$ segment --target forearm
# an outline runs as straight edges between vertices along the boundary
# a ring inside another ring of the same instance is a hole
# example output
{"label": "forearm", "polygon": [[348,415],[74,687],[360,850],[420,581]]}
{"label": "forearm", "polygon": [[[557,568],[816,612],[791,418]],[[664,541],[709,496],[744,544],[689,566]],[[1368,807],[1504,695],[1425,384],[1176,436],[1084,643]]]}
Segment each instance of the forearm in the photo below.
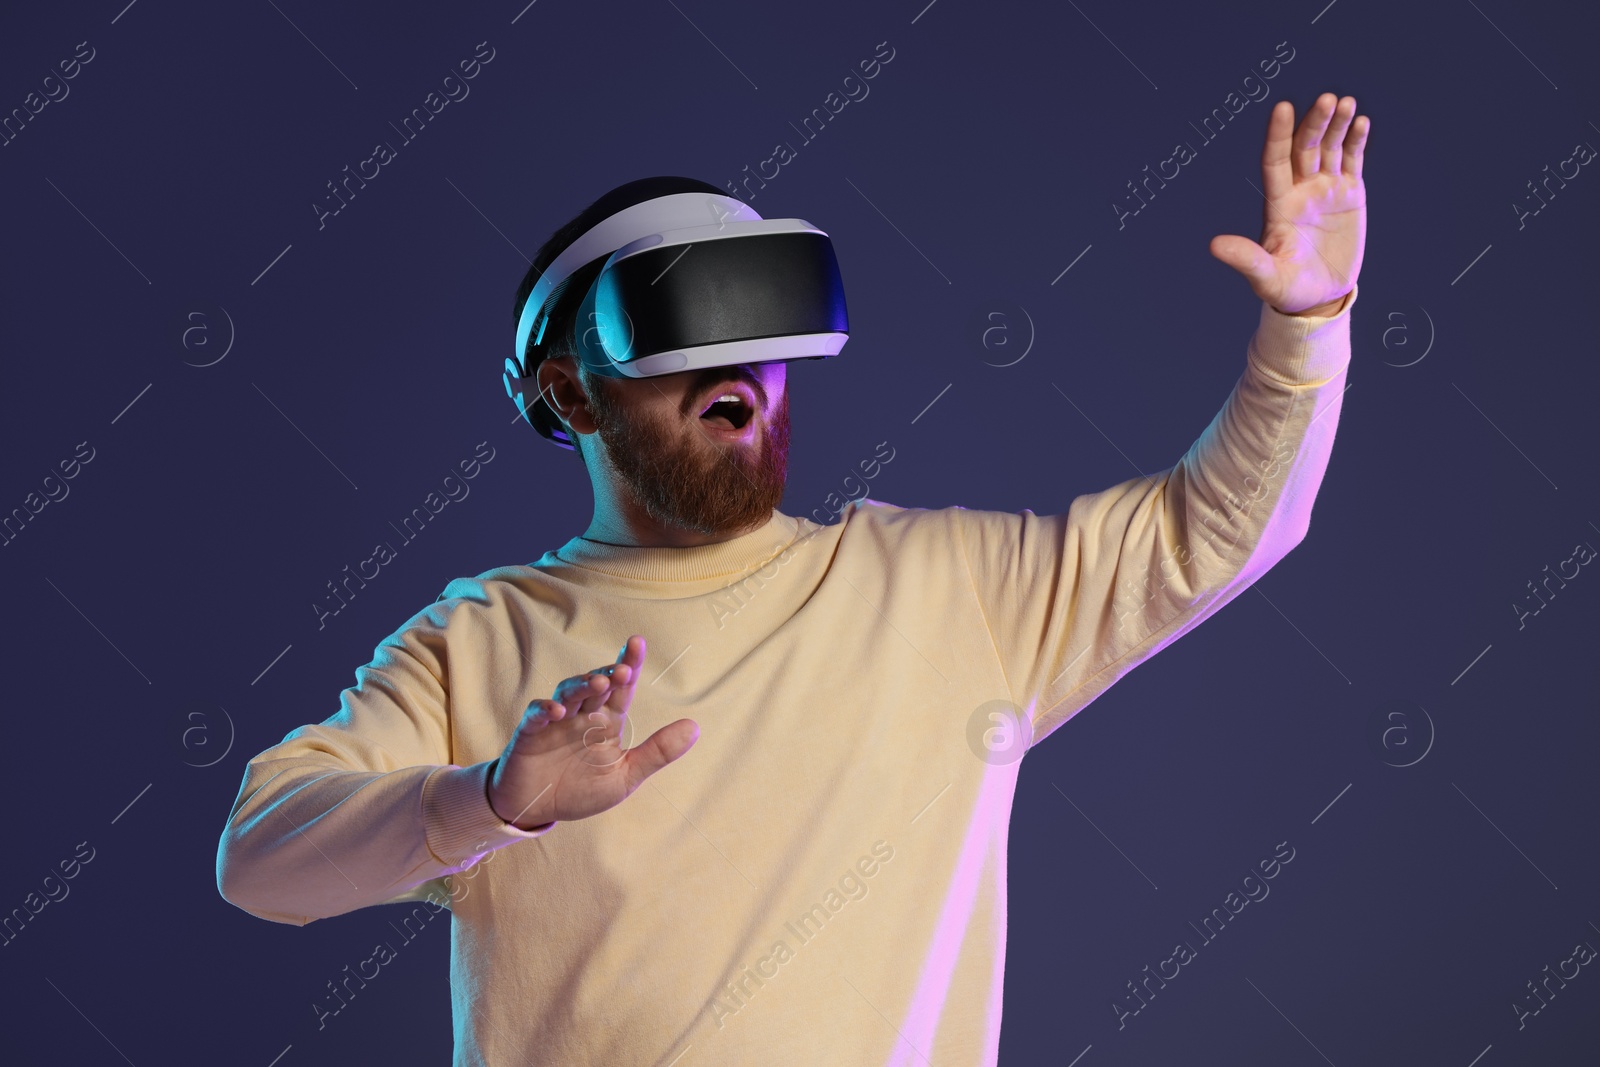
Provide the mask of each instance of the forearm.
{"label": "forearm", "polygon": [[[1290,551],[1307,533],[1313,503],[1328,464],[1340,412],[1345,373],[1349,360],[1348,317],[1287,316],[1267,306],[1249,348],[1246,369],[1224,408],[1170,475],[1167,497],[1179,566],[1185,566],[1184,549],[1196,559],[1190,596],[1210,593],[1227,586],[1248,584]],[[1335,309],[1349,306],[1342,298]]]}
{"label": "forearm", "polygon": [[281,745],[250,762],[240,795],[219,843],[217,871],[219,889],[226,900],[259,917],[296,925],[394,899],[431,880],[463,870],[496,848],[538,836],[550,827],[528,832],[507,825],[490,807],[485,792],[486,763],[465,767],[422,765],[383,771],[355,770],[342,767],[325,752],[287,752]]}
{"label": "forearm", "polygon": [[938,511],[958,538],[972,587],[1015,703],[1032,707],[1035,744],[1133,668],[1225,605],[1303,539],[1332,448],[1349,360],[1349,310],[1357,295],[1354,290],[1337,318],[1288,317],[1264,304],[1247,352],[1246,367],[1220,410],[1176,465],[1156,475],[1142,476],[1074,498],[1065,515],[950,509]]}

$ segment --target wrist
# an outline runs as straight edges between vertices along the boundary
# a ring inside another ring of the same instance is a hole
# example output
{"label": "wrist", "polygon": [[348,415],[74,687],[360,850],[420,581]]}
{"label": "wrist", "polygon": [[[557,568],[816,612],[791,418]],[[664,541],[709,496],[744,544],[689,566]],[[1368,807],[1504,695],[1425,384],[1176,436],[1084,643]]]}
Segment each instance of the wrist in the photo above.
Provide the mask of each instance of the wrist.
{"label": "wrist", "polygon": [[[494,803],[494,775],[499,763],[498,756],[490,765],[485,775],[484,794],[486,802],[491,813],[508,827],[524,832],[541,832],[553,826],[555,820],[533,822],[527,813],[515,821],[503,815]],[[534,809],[531,816],[536,819],[541,813]]]}
{"label": "wrist", "polygon": [[1344,304],[1349,293],[1347,293],[1331,301],[1309,308],[1293,312],[1286,312],[1276,308],[1280,313],[1294,317],[1330,317],[1338,313]]}

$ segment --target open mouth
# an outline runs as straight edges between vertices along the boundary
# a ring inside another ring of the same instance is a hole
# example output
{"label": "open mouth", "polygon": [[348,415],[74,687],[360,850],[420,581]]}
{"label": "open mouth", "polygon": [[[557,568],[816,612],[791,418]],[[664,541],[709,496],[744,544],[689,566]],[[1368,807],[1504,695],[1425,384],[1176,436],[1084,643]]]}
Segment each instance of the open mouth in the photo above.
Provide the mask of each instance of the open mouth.
{"label": "open mouth", "polygon": [[736,431],[743,429],[753,416],[753,408],[746,398],[732,391],[720,393],[698,416],[704,421],[719,428]]}

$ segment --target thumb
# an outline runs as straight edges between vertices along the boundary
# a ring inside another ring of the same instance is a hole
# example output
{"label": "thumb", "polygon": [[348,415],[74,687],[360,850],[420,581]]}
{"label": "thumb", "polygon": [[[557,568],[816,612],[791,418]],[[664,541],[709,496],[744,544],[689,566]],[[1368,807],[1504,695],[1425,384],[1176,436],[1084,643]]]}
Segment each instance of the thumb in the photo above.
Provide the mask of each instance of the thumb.
{"label": "thumb", "polygon": [[630,793],[648,777],[686,753],[698,741],[699,727],[692,719],[680,719],[659,729],[642,742],[628,749],[624,754],[627,766]]}
{"label": "thumb", "polygon": [[1214,257],[1244,275],[1258,296],[1265,298],[1276,272],[1271,255],[1261,245],[1245,237],[1234,235],[1218,235],[1211,240],[1209,250]]}

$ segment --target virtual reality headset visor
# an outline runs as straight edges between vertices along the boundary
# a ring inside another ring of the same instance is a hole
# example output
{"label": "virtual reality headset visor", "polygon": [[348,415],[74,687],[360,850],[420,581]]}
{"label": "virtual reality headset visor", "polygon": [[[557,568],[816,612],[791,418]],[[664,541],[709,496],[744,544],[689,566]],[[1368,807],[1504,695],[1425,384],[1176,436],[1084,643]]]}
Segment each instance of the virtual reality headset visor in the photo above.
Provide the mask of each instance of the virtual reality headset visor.
{"label": "virtual reality headset visor", "polygon": [[587,369],[599,375],[639,378],[709,367],[832,357],[848,340],[847,310],[836,258],[828,235],[801,219],[777,219],[713,224],[667,230],[635,240],[610,254],[580,306],[574,330],[576,348]]}

